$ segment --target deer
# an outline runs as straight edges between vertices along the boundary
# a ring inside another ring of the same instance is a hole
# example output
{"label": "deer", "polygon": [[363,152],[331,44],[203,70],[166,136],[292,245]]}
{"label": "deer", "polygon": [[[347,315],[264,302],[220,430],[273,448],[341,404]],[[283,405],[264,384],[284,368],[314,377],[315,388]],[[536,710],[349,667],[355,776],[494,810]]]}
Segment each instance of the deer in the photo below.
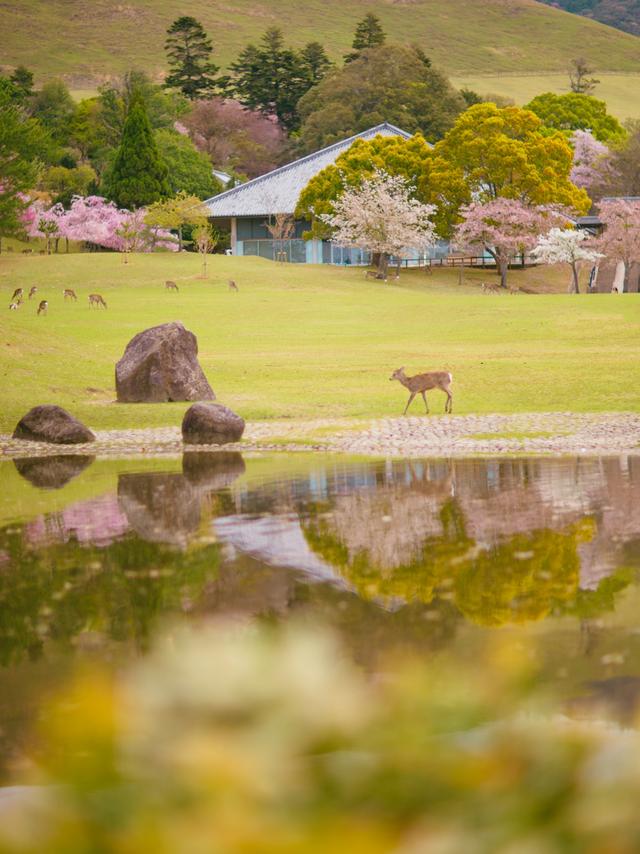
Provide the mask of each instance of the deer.
{"label": "deer", "polygon": [[518,288],[513,287],[509,287],[509,294],[512,295],[516,295],[520,294],[520,289]]}
{"label": "deer", "polygon": [[17,301],[12,301],[9,306],[9,310],[18,310],[23,301],[19,300]]}
{"label": "deer", "polygon": [[406,415],[408,409],[417,394],[421,394],[425,404],[427,415],[429,410],[426,396],[426,392],[432,389],[441,389],[447,396],[444,413],[452,413],[453,396],[451,390],[451,384],[454,378],[450,372],[442,371],[428,372],[409,377],[405,373],[403,366],[391,374],[390,381],[397,380],[410,391],[410,397],[402,415]]}
{"label": "deer", "polygon": [[11,300],[12,302],[16,300],[18,298],[22,298],[24,291],[23,287],[19,287],[14,290]]}
{"label": "deer", "polygon": [[98,308],[102,305],[106,310],[107,306],[105,301],[101,295],[96,293],[93,293],[88,296],[89,305],[90,309],[93,304]]}
{"label": "deer", "polygon": [[48,301],[46,300],[41,300],[38,307],[37,312],[37,317],[41,314],[45,314],[46,316],[48,309]]}
{"label": "deer", "polygon": [[28,298],[30,301],[37,292],[38,290],[37,286],[32,286],[29,291]]}
{"label": "deer", "polygon": [[165,282],[165,287],[167,291],[172,290],[179,292],[179,289],[176,283],[172,281],[169,280]]}
{"label": "deer", "polygon": [[487,284],[483,282],[481,285],[481,291],[484,293],[490,293],[499,294],[499,289],[497,285],[493,284]]}
{"label": "deer", "polygon": [[229,281],[228,279],[228,287],[230,291],[234,291],[238,293],[239,289],[235,281],[230,279]]}
{"label": "deer", "polygon": [[63,290],[63,296],[64,300],[70,299],[77,302],[77,296],[74,290],[75,289],[67,288]]}

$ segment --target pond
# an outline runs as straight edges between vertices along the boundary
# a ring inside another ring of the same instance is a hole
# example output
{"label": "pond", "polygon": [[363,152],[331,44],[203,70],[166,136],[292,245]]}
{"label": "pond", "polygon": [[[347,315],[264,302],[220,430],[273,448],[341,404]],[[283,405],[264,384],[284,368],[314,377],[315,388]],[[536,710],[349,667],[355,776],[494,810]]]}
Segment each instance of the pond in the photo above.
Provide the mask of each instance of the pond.
{"label": "pond", "polygon": [[72,455],[1,462],[0,512],[0,778],[5,779],[28,759],[28,734],[46,711],[46,701],[73,667],[99,660],[115,668],[144,653],[163,626],[221,615],[243,620],[323,622],[334,626],[354,660],[371,672],[390,651],[471,661],[479,645],[498,633],[525,647],[535,664],[540,686],[554,685],[562,707],[582,716],[603,705],[622,723],[632,720],[640,688],[640,457],[369,461],[322,455],[254,455],[189,452],[181,459],[98,460]]}

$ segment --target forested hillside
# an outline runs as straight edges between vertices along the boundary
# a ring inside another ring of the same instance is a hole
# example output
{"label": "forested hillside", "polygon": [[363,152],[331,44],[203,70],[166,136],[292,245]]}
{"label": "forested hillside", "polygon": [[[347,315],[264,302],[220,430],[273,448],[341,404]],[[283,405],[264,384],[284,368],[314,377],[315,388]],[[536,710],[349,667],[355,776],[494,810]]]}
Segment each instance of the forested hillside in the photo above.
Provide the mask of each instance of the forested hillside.
{"label": "forested hillside", "polygon": [[633,34],[640,35],[640,0],[541,0],[548,5],[590,18],[608,25]]}

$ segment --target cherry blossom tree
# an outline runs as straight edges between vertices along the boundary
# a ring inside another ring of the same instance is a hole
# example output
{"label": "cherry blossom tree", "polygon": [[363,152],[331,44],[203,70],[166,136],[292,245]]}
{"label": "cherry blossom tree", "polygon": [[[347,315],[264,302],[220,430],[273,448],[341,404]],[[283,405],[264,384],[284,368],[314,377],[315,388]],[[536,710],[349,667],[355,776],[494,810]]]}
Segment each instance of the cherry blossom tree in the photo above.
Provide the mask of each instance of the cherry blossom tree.
{"label": "cherry blossom tree", "polygon": [[592,200],[601,197],[608,187],[611,187],[619,176],[615,168],[611,151],[605,144],[597,140],[589,131],[581,130],[576,130],[571,137],[573,148],[573,166],[570,175],[570,180],[577,186],[586,190]]}
{"label": "cherry blossom tree", "polygon": [[461,213],[465,220],[457,226],[454,236],[455,243],[462,247],[477,247],[487,252],[494,258],[501,281],[501,286],[506,287],[508,266],[516,255],[530,251],[536,245],[539,235],[547,230],[560,215],[549,207],[528,205],[515,199],[498,198],[485,204],[473,203],[462,208]]}
{"label": "cherry blossom tree", "polygon": [[337,245],[361,248],[379,256],[378,272],[380,276],[386,278],[389,259],[393,255],[400,259],[413,251],[425,251],[435,244],[435,227],[431,217],[435,211],[435,206],[421,203],[411,195],[412,190],[401,177],[389,175],[382,171],[376,171],[372,178],[355,187],[348,187],[333,204],[334,212],[330,214],[320,214],[319,218],[332,229],[332,239]]}
{"label": "cherry blossom tree", "polygon": [[602,234],[594,242],[595,248],[612,260],[618,262],[623,262],[625,266],[625,289],[630,268],[633,263],[640,261],[640,201],[635,201],[620,199],[611,199],[601,203],[599,207],[599,216],[604,228]]}
{"label": "cherry blossom tree", "polygon": [[548,264],[566,263],[570,265],[572,273],[572,281],[569,287],[569,293],[579,293],[579,268],[582,261],[592,264],[602,257],[602,254],[593,249],[583,245],[585,241],[590,239],[587,232],[575,229],[564,229],[555,227],[550,229],[548,233],[540,236],[537,245],[531,253],[538,261]]}

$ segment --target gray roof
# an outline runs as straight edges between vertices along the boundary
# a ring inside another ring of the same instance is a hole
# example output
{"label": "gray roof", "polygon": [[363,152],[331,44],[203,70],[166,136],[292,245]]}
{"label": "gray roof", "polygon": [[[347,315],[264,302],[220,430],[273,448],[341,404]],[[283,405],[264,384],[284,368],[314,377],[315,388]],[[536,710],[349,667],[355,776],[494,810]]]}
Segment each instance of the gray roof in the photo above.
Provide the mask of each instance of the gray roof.
{"label": "gray roof", "polygon": [[411,134],[385,122],[265,174],[213,197],[203,202],[209,209],[212,217],[259,216],[278,213],[294,213],[301,192],[312,178],[327,166],[331,164],[358,139],[369,140],[378,135],[387,136],[400,136],[406,139],[410,138]]}

